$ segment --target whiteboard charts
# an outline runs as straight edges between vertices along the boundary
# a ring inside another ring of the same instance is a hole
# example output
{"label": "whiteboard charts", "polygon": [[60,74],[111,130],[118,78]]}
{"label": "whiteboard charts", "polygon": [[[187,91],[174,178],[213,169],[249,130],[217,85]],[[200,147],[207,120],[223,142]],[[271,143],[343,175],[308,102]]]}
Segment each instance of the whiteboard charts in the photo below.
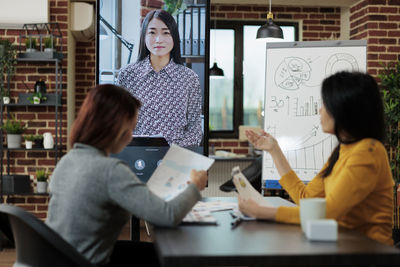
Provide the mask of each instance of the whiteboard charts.
{"label": "whiteboard charts", "polygon": [[[292,168],[303,181],[310,181],[321,169],[337,144],[336,137],[322,132],[319,116],[319,111],[322,104],[320,92],[323,79],[339,71],[345,70],[366,72],[366,41],[323,41],[318,42],[272,43],[267,44],[265,87],[265,108],[264,129],[277,139]],[[269,154],[264,151],[263,160],[263,180],[266,188],[280,188],[278,181],[280,177]]]}

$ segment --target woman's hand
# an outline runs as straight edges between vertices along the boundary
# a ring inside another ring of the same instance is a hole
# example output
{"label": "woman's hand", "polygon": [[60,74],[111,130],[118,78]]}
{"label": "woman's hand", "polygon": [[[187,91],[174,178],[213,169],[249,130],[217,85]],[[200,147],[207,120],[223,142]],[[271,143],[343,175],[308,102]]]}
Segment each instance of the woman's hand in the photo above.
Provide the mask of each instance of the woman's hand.
{"label": "woman's hand", "polygon": [[197,188],[201,191],[205,188],[206,184],[207,184],[208,178],[207,172],[203,170],[197,171],[193,169],[192,171],[191,169],[190,179],[191,177],[191,183],[195,184]]}
{"label": "woman's hand", "polygon": [[238,194],[238,203],[239,209],[240,211],[248,216],[259,219],[271,220],[275,220],[275,216],[277,211],[277,208],[270,206],[262,206],[258,205],[258,203],[251,199],[246,200],[242,198]]}
{"label": "woman's hand", "polygon": [[264,150],[268,152],[270,152],[274,149],[279,146],[276,140],[273,136],[269,134],[264,131],[263,130],[261,134],[259,134],[251,130],[246,130],[246,135],[250,143],[257,149]]}

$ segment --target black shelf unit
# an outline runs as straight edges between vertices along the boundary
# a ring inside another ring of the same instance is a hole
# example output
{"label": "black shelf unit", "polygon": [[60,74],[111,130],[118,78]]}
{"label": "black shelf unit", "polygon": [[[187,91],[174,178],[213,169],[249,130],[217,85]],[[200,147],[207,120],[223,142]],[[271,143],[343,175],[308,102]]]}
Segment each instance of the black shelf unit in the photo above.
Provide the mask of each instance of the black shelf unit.
{"label": "black shelf unit", "polygon": [[[7,117],[10,118],[11,109],[14,107],[24,107],[32,109],[43,107],[55,107],[55,125],[54,148],[52,149],[37,148],[27,149],[23,147],[19,148],[10,148],[4,147],[3,140],[3,132],[0,130],[0,148],[1,158],[0,187],[0,196],[7,195],[12,195],[3,193],[3,174],[10,175],[10,151],[25,151],[40,152],[44,151],[49,152],[54,152],[55,166],[58,161],[60,155],[61,157],[62,149],[62,75],[63,77],[62,68],[62,60],[63,56],[58,53],[52,53],[56,57],[49,58],[47,52],[32,52],[39,54],[35,56],[30,55],[28,56],[24,55],[33,53],[19,53],[17,59],[18,62],[47,62],[54,63],[55,73],[55,93],[47,93],[43,95],[47,97],[47,100],[38,104],[29,103],[28,97],[32,95],[32,93],[25,93],[27,94],[20,93],[18,96],[18,103],[3,104],[3,101],[0,101],[0,123],[2,126],[3,122],[4,108],[6,108]],[[3,173],[4,161],[3,151],[7,151],[7,170]],[[40,193],[32,192],[30,193],[16,193],[13,195],[48,195]]]}

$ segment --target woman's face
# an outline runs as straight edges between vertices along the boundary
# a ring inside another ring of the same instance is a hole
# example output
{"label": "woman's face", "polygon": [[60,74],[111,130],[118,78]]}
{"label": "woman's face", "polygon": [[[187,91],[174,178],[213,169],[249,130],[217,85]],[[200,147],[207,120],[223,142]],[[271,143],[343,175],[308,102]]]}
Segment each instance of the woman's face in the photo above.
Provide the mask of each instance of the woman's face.
{"label": "woman's face", "polygon": [[147,29],[145,39],[146,46],[152,55],[163,57],[169,55],[174,46],[173,38],[172,37],[170,31],[164,22],[157,18],[153,18],[149,23]]}
{"label": "woman's face", "polygon": [[116,141],[110,148],[110,153],[117,154],[121,152],[130,142],[132,139],[132,133],[136,126],[138,115],[138,114],[132,119],[128,120],[128,122],[123,124],[120,134],[119,138]]}
{"label": "woman's face", "polygon": [[324,105],[322,105],[320,109],[320,120],[323,132],[331,134],[334,134],[334,130],[335,122],[332,116],[329,114]]}

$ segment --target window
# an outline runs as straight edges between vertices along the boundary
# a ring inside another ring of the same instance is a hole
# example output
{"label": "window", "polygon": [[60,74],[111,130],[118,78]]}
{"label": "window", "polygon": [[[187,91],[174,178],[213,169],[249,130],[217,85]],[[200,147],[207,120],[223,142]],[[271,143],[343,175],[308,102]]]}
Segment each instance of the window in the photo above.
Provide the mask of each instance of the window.
{"label": "window", "polygon": [[[260,26],[261,22],[222,21],[218,21],[215,29],[210,29],[210,69],[215,61],[224,72],[224,78],[215,78],[211,76],[209,89],[210,93],[209,123],[210,125],[210,137],[215,138],[237,138],[239,125],[263,126],[265,59],[265,42],[255,39],[257,31]],[[298,27],[296,23],[279,23],[284,33],[284,41],[294,41],[298,40]]]}

